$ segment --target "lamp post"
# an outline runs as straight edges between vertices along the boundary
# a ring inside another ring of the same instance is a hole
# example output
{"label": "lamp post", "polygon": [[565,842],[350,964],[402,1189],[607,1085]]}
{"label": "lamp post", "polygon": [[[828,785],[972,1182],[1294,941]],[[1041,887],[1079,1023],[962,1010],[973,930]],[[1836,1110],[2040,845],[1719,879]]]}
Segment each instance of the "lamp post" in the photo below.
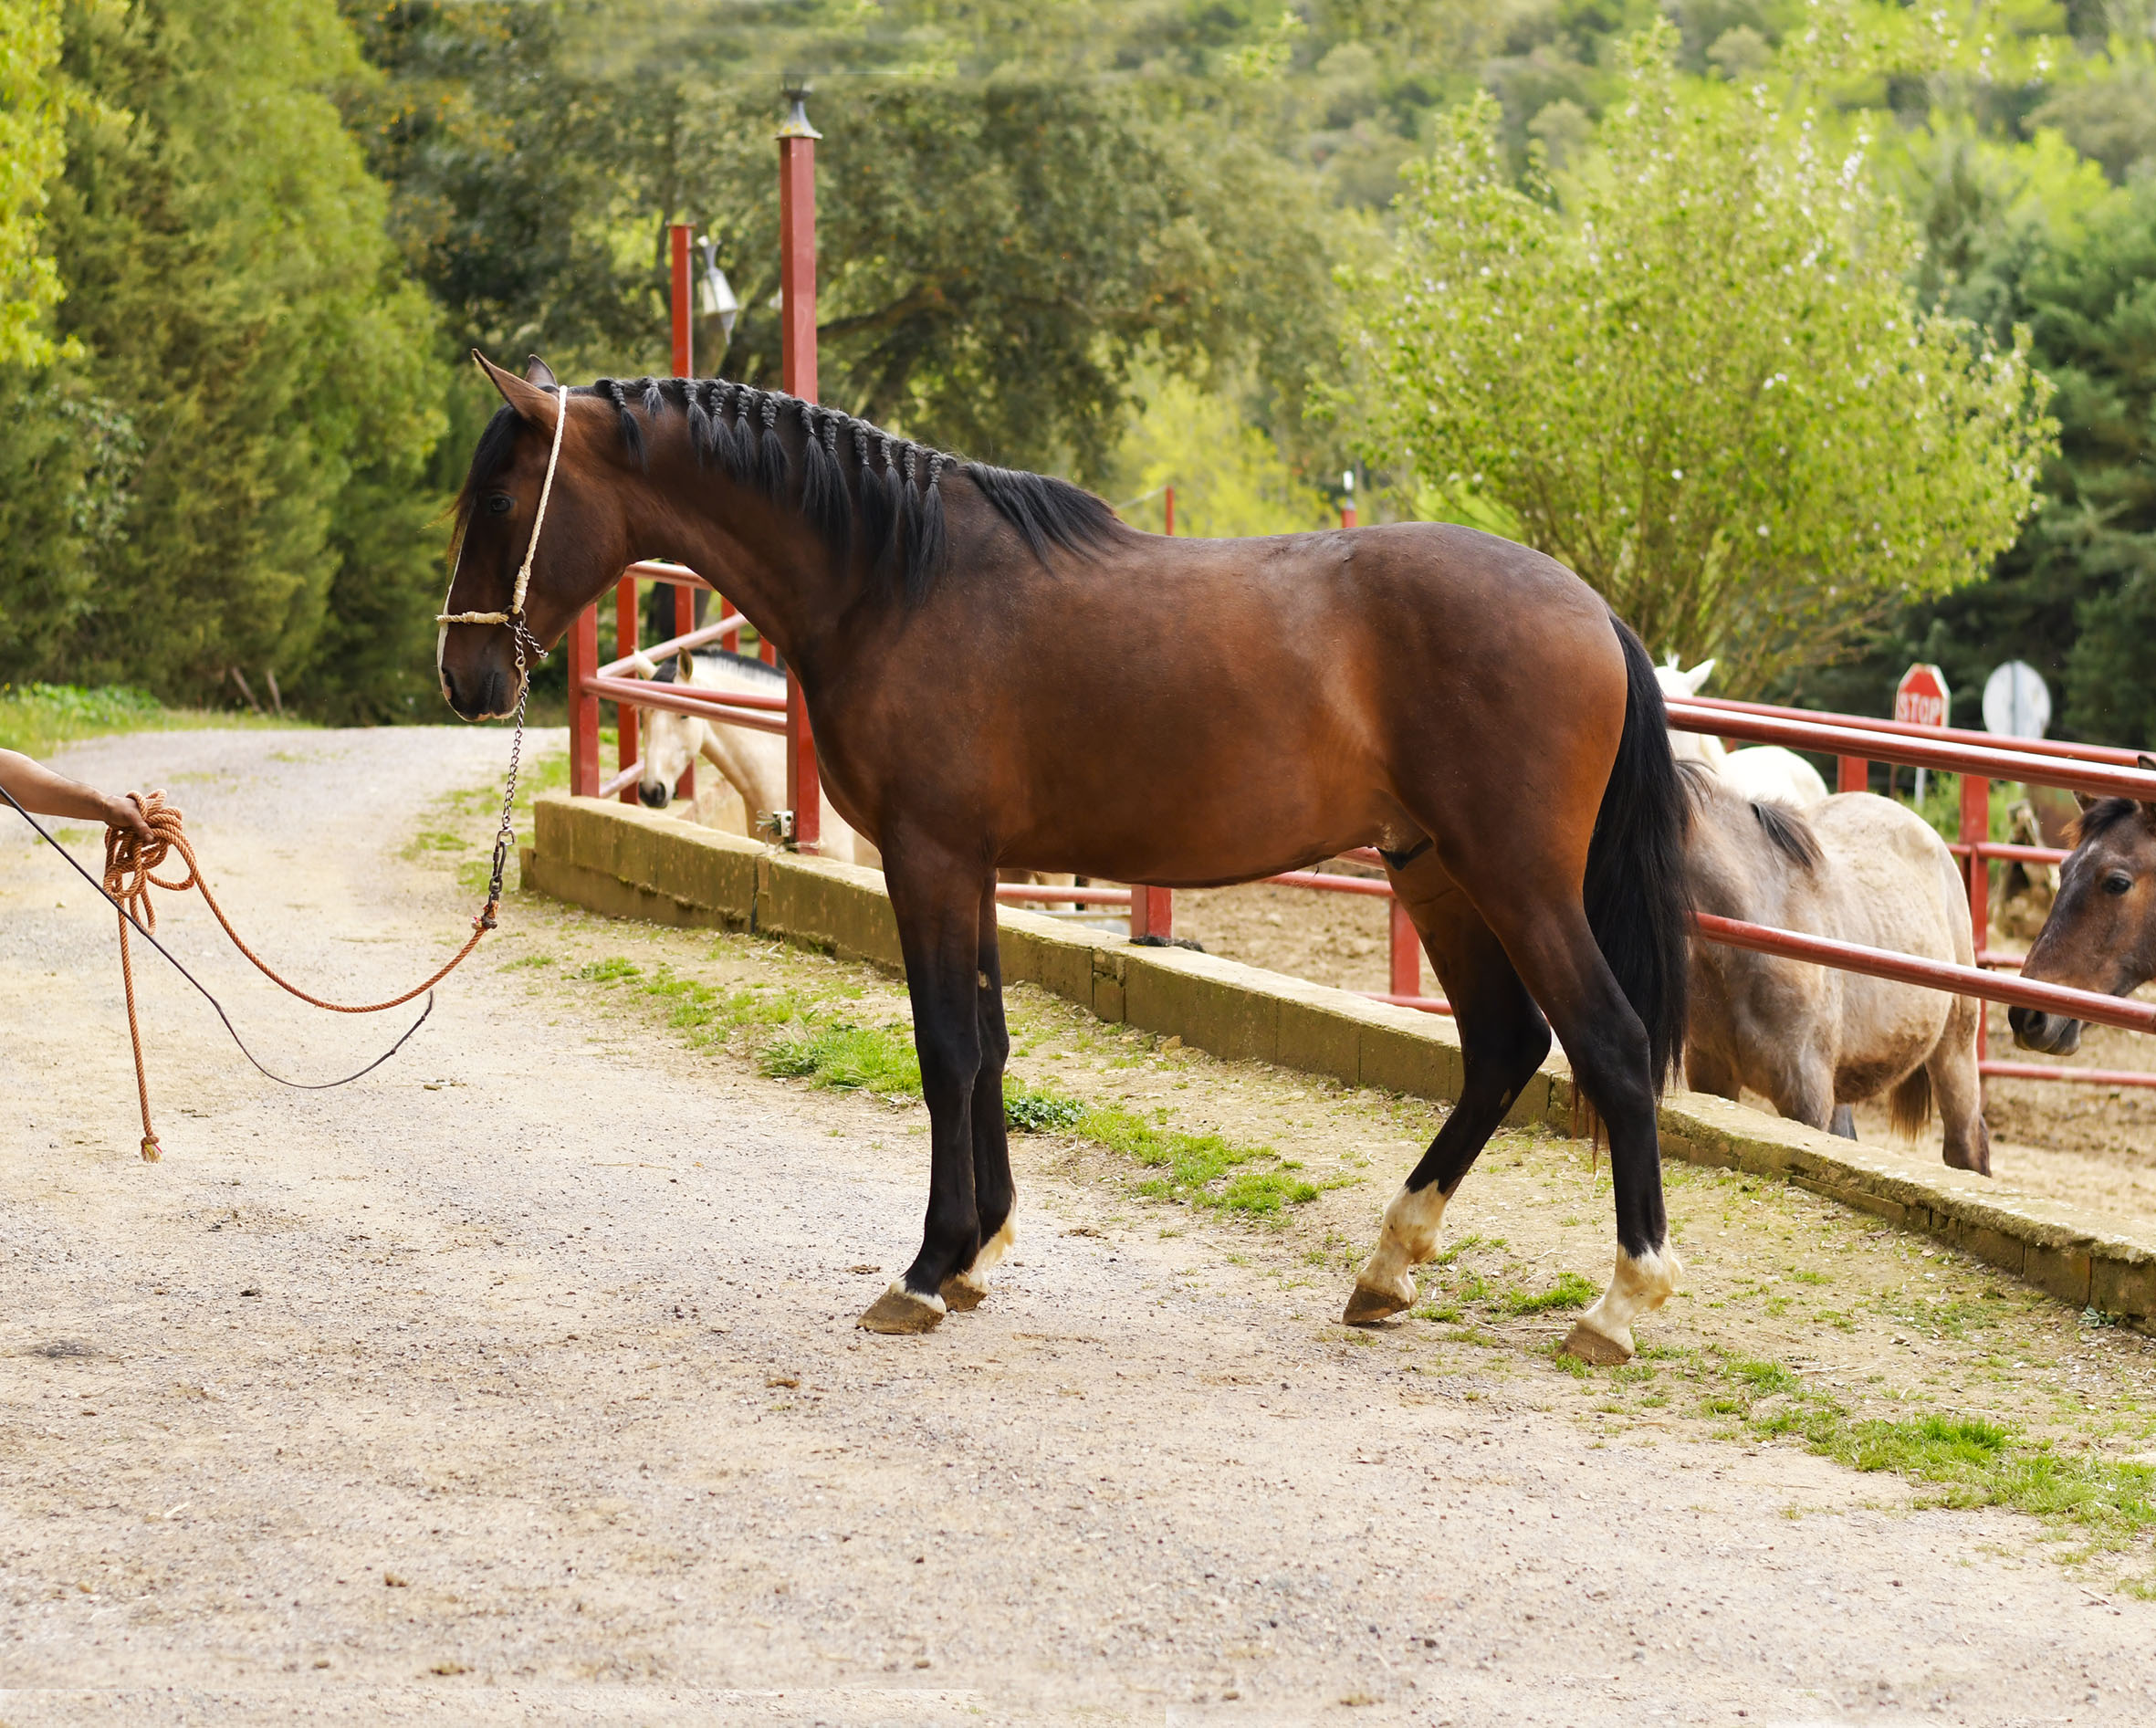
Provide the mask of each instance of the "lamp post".
{"label": "lamp post", "polygon": [[[804,105],[811,88],[804,78],[789,74],[782,90],[790,110],[777,133],[780,160],[781,280],[781,387],[804,403],[817,400],[814,144],[821,135],[810,122]],[[820,849],[821,792],[813,737],[798,678],[788,669],[787,756],[788,799],[793,814],[793,841],[798,851],[814,853]]]}

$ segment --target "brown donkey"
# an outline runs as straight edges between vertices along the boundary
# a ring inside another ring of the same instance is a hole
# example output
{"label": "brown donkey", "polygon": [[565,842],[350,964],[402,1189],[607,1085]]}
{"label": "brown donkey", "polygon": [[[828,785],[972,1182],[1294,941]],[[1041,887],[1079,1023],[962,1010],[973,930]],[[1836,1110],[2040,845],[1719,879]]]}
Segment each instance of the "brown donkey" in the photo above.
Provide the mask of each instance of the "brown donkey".
{"label": "brown donkey", "polygon": [[[2025,978],[2121,997],[2156,977],[2156,804],[2121,797],[2081,799],[2073,850],[2061,867],[2059,893],[2021,969]],[[2019,1006],[2010,1009],[2008,1020],[2019,1046],[2055,1054],[2072,1053],[2079,1045],[2081,1021]],[[2156,759],[2143,753],[2136,759],[2139,768],[2156,772]]]}
{"label": "brown donkey", "polygon": [[[1649,658],[1586,585],[1544,555],[1460,527],[1409,524],[1233,541],[1164,539],[1128,529],[1098,498],[1059,481],[956,460],[822,406],[716,380],[609,381],[561,393],[540,361],[523,379],[481,361],[508,403],[480,437],[460,501],[448,613],[510,612],[521,563],[531,560],[522,623],[547,645],[635,559],[670,557],[708,574],[799,675],[832,804],[880,850],[901,937],[931,1129],[929,1202],[919,1255],[862,1319],[874,1331],[923,1331],[984,1295],[983,1275],[1010,1243],[1013,1199],[1000,1088],[1006,1054],[993,885],[1002,866],[1186,887],[1244,882],[1375,844],[1455,1008],[1466,1069],[1461,1097],[1391,1207],[1345,1317],[1371,1322],[1408,1307],[1448,1199],[1557,1034],[1610,1137],[1619,1252],[1610,1288],[1575,1328],[1571,1347],[1596,1361],[1629,1356],[1632,1321],[1675,1288],[1659,1168],[1655,1098],[1685,1027],[1684,806]],[[498,623],[445,622],[437,657],[445,697],[467,720],[508,715],[519,696],[511,630]],[[541,539],[530,545],[560,413],[566,414]]]}

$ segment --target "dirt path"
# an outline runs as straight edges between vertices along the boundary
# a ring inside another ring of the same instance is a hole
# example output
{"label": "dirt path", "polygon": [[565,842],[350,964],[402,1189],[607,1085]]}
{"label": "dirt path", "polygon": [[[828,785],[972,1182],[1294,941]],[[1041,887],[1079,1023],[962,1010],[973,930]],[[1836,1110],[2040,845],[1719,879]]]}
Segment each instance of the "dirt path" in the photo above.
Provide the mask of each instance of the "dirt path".
{"label": "dirt path", "polygon": [[[1349,1260],[1408,1152],[1400,1120],[1363,1099],[1116,1042],[1023,1003],[1024,1063],[1153,1107],[1329,1147],[1328,1190],[1277,1234],[1144,1201],[1100,1157],[1064,1140],[1020,1140],[1021,1248],[989,1305],[920,1341],[866,1337],[852,1318],[911,1249],[923,1198],[918,1106],[766,1080],[726,1047],[690,1049],[584,955],[813,982],[884,1012],[889,989],[826,963],[526,906],[395,1064],[342,1093],[275,1092],[242,1066],[204,1010],[161,979],[149,993],[165,1163],[139,1163],[108,917],[15,836],[0,840],[0,968],[8,1008],[0,1099],[0,1722],[1072,1723],[2137,1722],[2156,1714],[2156,1608],[2063,1569],[2034,1519],[1921,1505],[1897,1477],[1850,1471],[1791,1446],[1713,1439],[1651,1378],[1572,1380],[1537,1353],[1549,1316],[1447,1329],[1444,1314],[1368,1339],[1333,1325]],[[78,748],[63,765],[99,780],[169,785],[244,926],[298,973],[357,992],[403,981],[470,909],[453,866],[406,855],[429,799],[495,771],[498,733],[402,731],[154,736]],[[1672,1192],[1698,1298],[1658,1335],[1689,1349],[1718,1325],[1775,1346],[1805,1319],[1771,1293],[1735,1312],[1771,1257],[1828,1253],[1887,1303],[1897,1278],[1981,1281],[1805,1199],[1690,1177]],[[1967,1353],[1882,1304],[1833,1328],[1835,1365],[1887,1400],[1954,1373],[2026,1400],[2033,1359],[2062,1411],[2140,1398],[2151,1370],[2143,1347],[2002,1297],[1995,1328]],[[1607,1209],[1571,1148],[1523,1139],[1464,1195],[1458,1229],[1554,1267],[1606,1263]],[[211,960],[271,1064],[324,1073],[378,1044],[381,1027],[303,1022]],[[175,910],[165,927],[190,956],[214,952],[201,916]]]}

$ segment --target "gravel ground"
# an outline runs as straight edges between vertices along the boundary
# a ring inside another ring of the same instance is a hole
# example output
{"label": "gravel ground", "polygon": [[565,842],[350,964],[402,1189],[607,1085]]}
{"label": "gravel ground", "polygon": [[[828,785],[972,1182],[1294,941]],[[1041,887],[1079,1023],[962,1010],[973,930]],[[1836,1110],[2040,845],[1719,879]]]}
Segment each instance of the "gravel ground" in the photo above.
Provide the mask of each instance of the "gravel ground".
{"label": "gravel ground", "polygon": [[[0,842],[0,967],[10,1008],[0,1091],[0,1723],[330,1722],[738,1723],[2131,1723],[2156,1716],[2156,1608],[2077,1583],[2025,1518],[1917,1506],[1900,1486],[1783,1448],[1591,1433],[1517,1377],[1412,1373],[1395,1350],[1343,1348],[1329,1287],[1293,1307],[1262,1236],[1158,1232],[1021,1142],[1021,1247],[988,1304],[922,1340],[868,1337],[852,1320],[910,1250],[923,1196],[920,1147],[874,1099],[809,1093],[625,1031],[583,994],[514,974],[517,937],[485,950],[396,1063],[341,1092],[276,1091],[246,1069],[200,1002],[163,978],[145,990],[163,1163],[140,1163],[109,915],[12,835]],[[61,766],[103,783],[168,786],[241,927],[303,979],[356,994],[401,985],[455,933],[472,895],[406,853],[428,801],[497,770],[498,731],[171,733],[78,747]],[[383,1025],[301,1018],[243,979],[197,909],[175,906],[162,927],[219,990],[272,1067],[328,1075],[381,1047]]]}

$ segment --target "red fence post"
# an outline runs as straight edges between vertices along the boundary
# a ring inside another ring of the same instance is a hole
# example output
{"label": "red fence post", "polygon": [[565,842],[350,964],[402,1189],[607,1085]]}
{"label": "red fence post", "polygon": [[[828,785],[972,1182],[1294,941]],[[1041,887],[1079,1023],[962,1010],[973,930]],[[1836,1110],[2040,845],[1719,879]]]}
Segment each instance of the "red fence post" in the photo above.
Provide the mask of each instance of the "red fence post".
{"label": "red fence post", "polygon": [[[616,658],[626,656],[639,646],[639,622],[637,614],[637,580],[633,574],[624,574],[616,585]],[[635,765],[639,759],[638,712],[634,708],[617,703],[617,770],[625,770]],[[638,800],[637,784],[633,780],[623,788],[619,795],[621,802],[634,804]]]}
{"label": "red fence post", "polygon": [[1388,993],[1397,996],[1418,997],[1421,995],[1421,969],[1422,951],[1420,938],[1404,905],[1396,897],[1389,902],[1390,922],[1390,958]]}
{"label": "red fence post", "polygon": [[1168,940],[1173,936],[1173,912],[1172,891],[1167,888],[1131,884],[1129,936],[1133,940],[1146,936]]}
{"label": "red fence post", "polygon": [[[792,109],[779,131],[780,203],[782,388],[801,402],[814,402],[818,395],[817,360],[814,144],[820,136],[805,115],[806,83],[790,86],[784,92]],[[793,812],[794,843],[798,851],[814,853],[820,849],[821,792],[814,742],[797,677],[788,669],[788,798]],[[763,658],[771,660],[770,644],[764,643]]]}
{"label": "red fence post", "polygon": [[1164,488],[1164,536],[1173,537],[1175,533],[1175,487],[1171,484]]}
{"label": "red fence post", "polygon": [[694,224],[676,223],[669,225],[670,295],[672,335],[672,361],[675,376],[685,379],[694,377],[691,267],[690,260]]}
{"label": "red fence post", "polygon": [[1868,791],[1870,763],[1865,759],[1844,756],[1837,759],[1837,793]]}
{"label": "red fence post", "polygon": [[[1971,848],[1967,860],[1967,884],[1973,952],[1980,966],[1988,945],[1989,912],[1989,862],[1981,850],[1989,838],[1990,779],[1971,773],[1961,776],[1959,838]],[[1976,1051],[1980,1062],[1986,1056],[1987,1015],[1981,1003]]]}
{"label": "red fence post", "polygon": [[583,689],[586,682],[597,669],[597,603],[583,608],[567,633],[566,648],[571,738],[570,770],[571,796],[596,796],[601,782],[599,770],[599,702]]}

